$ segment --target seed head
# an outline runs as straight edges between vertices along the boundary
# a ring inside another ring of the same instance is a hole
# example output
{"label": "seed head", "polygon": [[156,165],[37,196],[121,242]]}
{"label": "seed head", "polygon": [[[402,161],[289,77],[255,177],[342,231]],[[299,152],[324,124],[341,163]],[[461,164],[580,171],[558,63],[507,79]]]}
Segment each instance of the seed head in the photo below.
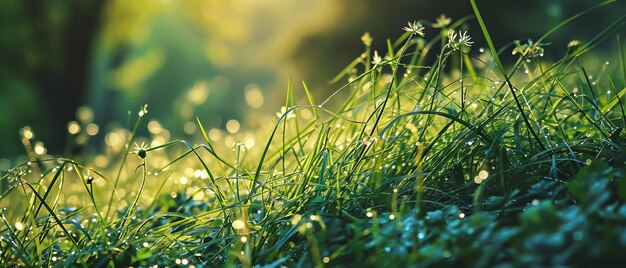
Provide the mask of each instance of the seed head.
{"label": "seed head", "polygon": [[143,142],[139,146],[136,142],[135,145],[135,152],[134,152],[139,158],[144,159],[147,157],[147,150],[148,146]]}

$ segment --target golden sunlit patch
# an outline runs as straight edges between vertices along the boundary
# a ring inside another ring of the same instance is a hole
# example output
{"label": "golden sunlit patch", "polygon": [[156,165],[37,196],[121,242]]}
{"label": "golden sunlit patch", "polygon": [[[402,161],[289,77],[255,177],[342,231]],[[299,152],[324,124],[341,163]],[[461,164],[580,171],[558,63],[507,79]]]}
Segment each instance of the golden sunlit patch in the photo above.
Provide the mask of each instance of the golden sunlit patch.
{"label": "golden sunlit patch", "polygon": [[136,91],[140,89],[140,84],[157,71],[159,70],[165,61],[167,52],[159,48],[154,48],[135,57],[130,58],[121,66],[113,70],[111,74],[111,81],[115,89],[122,90]]}

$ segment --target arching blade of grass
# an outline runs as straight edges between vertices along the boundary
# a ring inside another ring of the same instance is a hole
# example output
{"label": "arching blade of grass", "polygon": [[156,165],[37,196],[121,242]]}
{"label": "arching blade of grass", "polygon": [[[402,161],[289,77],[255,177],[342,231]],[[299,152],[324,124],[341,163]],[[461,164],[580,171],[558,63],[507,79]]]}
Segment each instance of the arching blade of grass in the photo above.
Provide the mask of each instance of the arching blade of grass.
{"label": "arching blade of grass", "polygon": [[516,90],[513,86],[502,63],[496,50],[492,40],[477,6],[475,0],[470,0],[473,9],[480,26],[480,27],[488,45],[493,58],[497,65],[499,70],[504,77],[507,85],[508,86],[519,111],[528,129],[533,136],[539,146],[544,150],[547,148],[544,145],[530,123],[526,114],[520,103],[518,96],[517,98]]}
{"label": "arching blade of grass", "polygon": [[415,115],[425,114],[439,116],[447,118],[460,124],[466,127],[474,132],[482,138],[485,142],[490,143],[492,139],[488,136],[479,128],[455,116],[441,112],[429,111],[414,111],[416,112],[411,112],[403,114],[395,118],[385,126],[381,132],[381,136],[382,135],[401,118],[404,117]]}
{"label": "arching blade of grass", "polygon": [[624,52],[624,48],[625,49],[621,44],[620,39],[620,35],[616,35],[618,49],[619,55],[620,65],[622,73],[622,77],[624,85],[623,85],[626,89],[626,56]]}

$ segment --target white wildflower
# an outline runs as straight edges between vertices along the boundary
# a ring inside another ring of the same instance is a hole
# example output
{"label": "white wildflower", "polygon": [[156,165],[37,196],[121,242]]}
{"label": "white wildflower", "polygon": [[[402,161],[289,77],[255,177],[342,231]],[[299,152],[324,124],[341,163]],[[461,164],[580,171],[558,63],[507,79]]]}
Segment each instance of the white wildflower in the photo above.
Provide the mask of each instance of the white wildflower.
{"label": "white wildflower", "polygon": [[471,37],[467,34],[467,31],[462,32],[462,34],[459,30],[459,34],[458,43],[467,47],[471,47],[471,45],[475,42],[471,41]]}
{"label": "white wildflower", "polygon": [[377,65],[381,63],[382,62],[382,58],[379,55],[377,51],[374,51],[373,59],[372,64]]}
{"label": "white wildflower", "polygon": [[460,32],[462,31],[455,32],[454,30],[450,29],[448,32],[448,42],[447,46],[448,46],[453,50],[460,50],[460,46],[472,47],[470,46],[474,43],[469,35],[466,31]]}
{"label": "white wildflower", "polygon": [[414,34],[419,35],[423,37],[425,36],[424,31],[425,27],[422,26],[422,24],[416,21],[411,22],[408,23],[408,26],[403,28],[404,31],[410,32]]}
{"label": "white wildflower", "polygon": [[458,44],[456,41],[456,33],[453,29],[449,29],[451,30],[448,30],[448,43],[447,45],[451,47],[454,50],[458,50]]}

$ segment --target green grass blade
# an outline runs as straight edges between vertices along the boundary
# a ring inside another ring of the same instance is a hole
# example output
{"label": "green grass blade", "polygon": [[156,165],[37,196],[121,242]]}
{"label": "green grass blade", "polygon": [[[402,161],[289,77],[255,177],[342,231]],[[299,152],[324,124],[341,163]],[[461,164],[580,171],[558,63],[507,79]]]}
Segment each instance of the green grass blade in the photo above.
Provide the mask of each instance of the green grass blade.
{"label": "green grass blade", "polygon": [[65,227],[60,219],[56,214],[54,211],[43,198],[37,191],[30,183],[24,181],[23,184],[29,187],[37,199],[43,204],[47,211],[61,229],[74,245],[77,247],[79,246],[77,242],[74,238]]}

